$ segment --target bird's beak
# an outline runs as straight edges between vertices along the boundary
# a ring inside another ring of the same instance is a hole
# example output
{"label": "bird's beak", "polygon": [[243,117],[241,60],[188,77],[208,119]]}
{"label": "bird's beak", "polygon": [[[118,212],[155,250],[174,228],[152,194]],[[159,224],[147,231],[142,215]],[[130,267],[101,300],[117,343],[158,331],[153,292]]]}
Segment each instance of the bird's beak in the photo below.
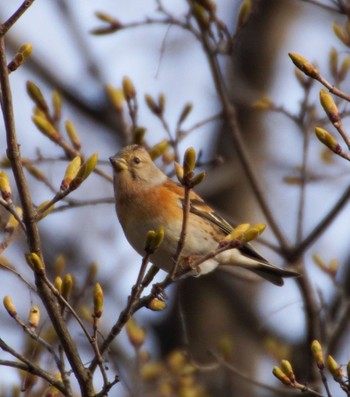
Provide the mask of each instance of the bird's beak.
{"label": "bird's beak", "polygon": [[109,159],[113,167],[116,172],[120,172],[125,170],[128,168],[126,160],[124,158],[116,157],[110,157]]}

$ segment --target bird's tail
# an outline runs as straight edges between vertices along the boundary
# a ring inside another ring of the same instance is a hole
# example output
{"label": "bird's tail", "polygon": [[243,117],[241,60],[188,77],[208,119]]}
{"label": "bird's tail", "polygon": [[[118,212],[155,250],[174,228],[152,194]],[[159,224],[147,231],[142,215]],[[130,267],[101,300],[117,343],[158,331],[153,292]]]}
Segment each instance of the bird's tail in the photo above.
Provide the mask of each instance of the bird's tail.
{"label": "bird's tail", "polygon": [[276,266],[272,265],[268,263],[256,263],[255,265],[244,267],[252,271],[259,276],[272,283],[278,286],[283,286],[284,282],[283,278],[298,277],[301,275],[299,273],[291,270],[282,269]]}

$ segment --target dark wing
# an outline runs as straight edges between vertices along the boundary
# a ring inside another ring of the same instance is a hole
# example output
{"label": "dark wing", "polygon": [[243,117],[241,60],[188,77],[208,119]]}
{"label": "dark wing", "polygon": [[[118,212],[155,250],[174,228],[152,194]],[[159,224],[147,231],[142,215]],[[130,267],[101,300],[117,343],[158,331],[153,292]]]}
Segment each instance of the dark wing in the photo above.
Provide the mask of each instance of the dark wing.
{"label": "dark wing", "polygon": [[[200,197],[196,195],[196,197],[191,200],[190,212],[199,216],[209,221],[214,224],[218,227],[227,235],[233,231],[234,227],[212,209],[206,205]],[[262,256],[248,243],[238,249],[245,256],[253,259],[263,263],[269,264],[269,262]]]}

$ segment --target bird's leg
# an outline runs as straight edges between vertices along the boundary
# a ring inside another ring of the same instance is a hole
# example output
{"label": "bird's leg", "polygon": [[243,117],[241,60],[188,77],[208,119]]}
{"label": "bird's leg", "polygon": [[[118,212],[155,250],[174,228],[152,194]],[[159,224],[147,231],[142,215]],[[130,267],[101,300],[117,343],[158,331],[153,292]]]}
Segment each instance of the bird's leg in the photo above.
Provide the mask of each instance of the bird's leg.
{"label": "bird's leg", "polygon": [[176,276],[179,277],[184,275],[190,272],[195,272],[196,274],[194,275],[198,275],[202,272],[199,266],[195,265],[200,257],[201,256],[195,255],[187,255],[185,256],[181,256],[179,259],[178,270]]}

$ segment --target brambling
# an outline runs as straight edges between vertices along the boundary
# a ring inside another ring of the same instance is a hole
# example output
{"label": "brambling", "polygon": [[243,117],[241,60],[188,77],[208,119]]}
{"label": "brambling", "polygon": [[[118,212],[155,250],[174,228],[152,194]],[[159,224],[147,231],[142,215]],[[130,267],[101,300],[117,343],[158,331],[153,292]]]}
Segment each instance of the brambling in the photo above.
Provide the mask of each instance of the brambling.
{"label": "brambling", "polygon": [[[138,145],[131,145],[124,148],[110,159],[114,172],[114,186],[116,201],[116,211],[121,225],[127,239],[134,249],[141,255],[145,254],[144,248],[146,235],[149,230],[158,230],[160,226],[164,228],[164,239],[161,245],[151,257],[151,262],[157,267],[170,272],[173,265],[173,258],[177,248],[183,221],[183,210],[184,188],[165,175],[155,164],[146,150]],[[219,243],[233,230],[232,226],[207,205],[201,197],[191,190],[190,195],[190,211],[188,221],[187,233],[182,254],[183,258],[198,257],[204,255],[218,247]],[[216,268],[241,267],[248,269],[276,285],[283,285],[283,277],[297,277],[298,273],[276,267],[254,250],[249,243],[239,248],[233,248],[223,252],[199,265],[196,273],[201,275],[210,272]]]}

